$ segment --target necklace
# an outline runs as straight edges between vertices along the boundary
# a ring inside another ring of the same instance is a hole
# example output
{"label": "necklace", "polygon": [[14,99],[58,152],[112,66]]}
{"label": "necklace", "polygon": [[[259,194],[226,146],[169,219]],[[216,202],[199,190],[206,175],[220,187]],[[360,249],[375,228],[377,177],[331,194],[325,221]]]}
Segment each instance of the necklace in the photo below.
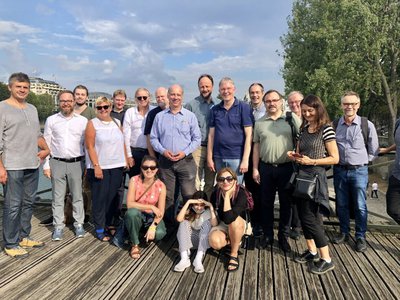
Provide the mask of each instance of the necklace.
{"label": "necklace", "polygon": [[102,124],[103,123],[104,125],[108,125],[112,122],[110,121],[106,121],[100,120]]}

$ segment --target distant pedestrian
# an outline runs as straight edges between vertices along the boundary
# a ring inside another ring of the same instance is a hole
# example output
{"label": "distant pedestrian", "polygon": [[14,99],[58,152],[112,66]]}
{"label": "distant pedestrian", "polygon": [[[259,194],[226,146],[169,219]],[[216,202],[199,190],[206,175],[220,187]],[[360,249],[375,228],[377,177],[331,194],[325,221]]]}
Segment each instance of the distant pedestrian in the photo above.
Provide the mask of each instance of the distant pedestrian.
{"label": "distant pedestrian", "polygon": [[[372,187],[371,198],[379,198],[378,195],[378,185],[376,181],[374,181],[372,185]],[[375,197],[374,196],[375,194]]]}

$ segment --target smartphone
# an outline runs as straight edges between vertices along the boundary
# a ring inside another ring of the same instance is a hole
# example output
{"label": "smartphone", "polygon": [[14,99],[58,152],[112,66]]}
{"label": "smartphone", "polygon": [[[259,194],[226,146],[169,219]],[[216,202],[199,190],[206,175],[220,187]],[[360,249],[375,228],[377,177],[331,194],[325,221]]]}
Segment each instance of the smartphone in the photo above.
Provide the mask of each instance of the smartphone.
{"label": "smartphone", "polygon": [[296,153],[291,154],[293,155],[293,157],[297,158],[301,158],[304,156],[302,154]]}

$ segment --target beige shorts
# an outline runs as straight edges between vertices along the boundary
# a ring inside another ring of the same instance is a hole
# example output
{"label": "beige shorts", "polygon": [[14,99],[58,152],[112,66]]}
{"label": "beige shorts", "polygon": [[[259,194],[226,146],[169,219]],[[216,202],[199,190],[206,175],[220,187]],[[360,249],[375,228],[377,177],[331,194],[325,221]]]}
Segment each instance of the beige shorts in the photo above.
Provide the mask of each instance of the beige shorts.
{"label": "beige shorts", "polygon": [[[218,225],[211,228],[210,233],[217,230],[223,231],[228,237],[229,239],[229,234],[228,225],[222,221],[218,224]],[[251,235],[252,233],[252,227],[250,222],[246,222],[246,221],[242,219],[246,224],[245,223],[244,235]]]}

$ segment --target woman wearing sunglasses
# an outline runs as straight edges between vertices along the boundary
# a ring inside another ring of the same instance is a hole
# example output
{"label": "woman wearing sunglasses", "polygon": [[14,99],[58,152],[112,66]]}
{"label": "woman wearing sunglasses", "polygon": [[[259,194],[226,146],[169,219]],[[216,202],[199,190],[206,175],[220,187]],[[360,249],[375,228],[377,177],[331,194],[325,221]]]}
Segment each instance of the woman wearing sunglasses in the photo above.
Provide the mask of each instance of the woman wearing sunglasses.
{"label": "woman wearing sunglasses", "polygon": [[119,120],[112,119],[110,115],[112,107],[112,101],[105,97],[98,97],[95,102],[96,108],[96,117],[88,122],[85,134],[85,141],[87,150],[86,157],[87,176],[91,186],[92,196],[92,207],[93,221],[95,225],[96,235],[99,240],[105,242],[109,242],[110,238],[105,231],[106,226],[111,225],[113,215],[118,207],[112,207],[111,203],[117,192],[122,180],[123,169],[127,166],[127,160],[125,151],[124,140]]}
{"label": "woman wearing sunglasses", "polygon": [[237,176],[233,170],[229,168],[222,168],[217,174],[217,187],[214,191],[211,197],[211,202],[216,208],[217,213],[220,223],[211,229],[209,236],[209,243],[212,248],[218,250],[228,245],[231,247],[227,271],[230,272],[238,271],[239,265],[238,252],[242,238],[246,230],[251,230],[250,224],[246,222],[247,197],[244,190],[239,188],[237,181]]}
{"label": "woman wearing sunglasses", "polygon": [[139,237],[140,231],[144,226],[146,243],[155,240],[161,240],[166,234],[166,229],[163,219],[165,207],[166,191],[165,184],[157,177],[158,167],[157,159],[151,156],[147,155],[143,157],[141,165],[141,174],[135,176],[130,179],[127,196],[127,211],[125,217],[125,223],[129,236],[131,244],[130,255],[133,259],[140,259]]}
{"label": "woman wearing sunglasses", "polygon": [[182,272],[191,265],[190,258],[190,249],[193,247],[198,249],[193,263],[195,273],[204,273],[204,268],[202,261],[205,253],[209,247],[208,236],[212,227],[218,224],[217,218],[215,214],[214,209],[211,203],[207,201],[207,194],[202,191],[198,191],[193,194],[192,199],[189,199],[182,208],[176,219],[180,223],[177,234],[181,259],[179,263],[174,267],[174,271],[178,272]]}

